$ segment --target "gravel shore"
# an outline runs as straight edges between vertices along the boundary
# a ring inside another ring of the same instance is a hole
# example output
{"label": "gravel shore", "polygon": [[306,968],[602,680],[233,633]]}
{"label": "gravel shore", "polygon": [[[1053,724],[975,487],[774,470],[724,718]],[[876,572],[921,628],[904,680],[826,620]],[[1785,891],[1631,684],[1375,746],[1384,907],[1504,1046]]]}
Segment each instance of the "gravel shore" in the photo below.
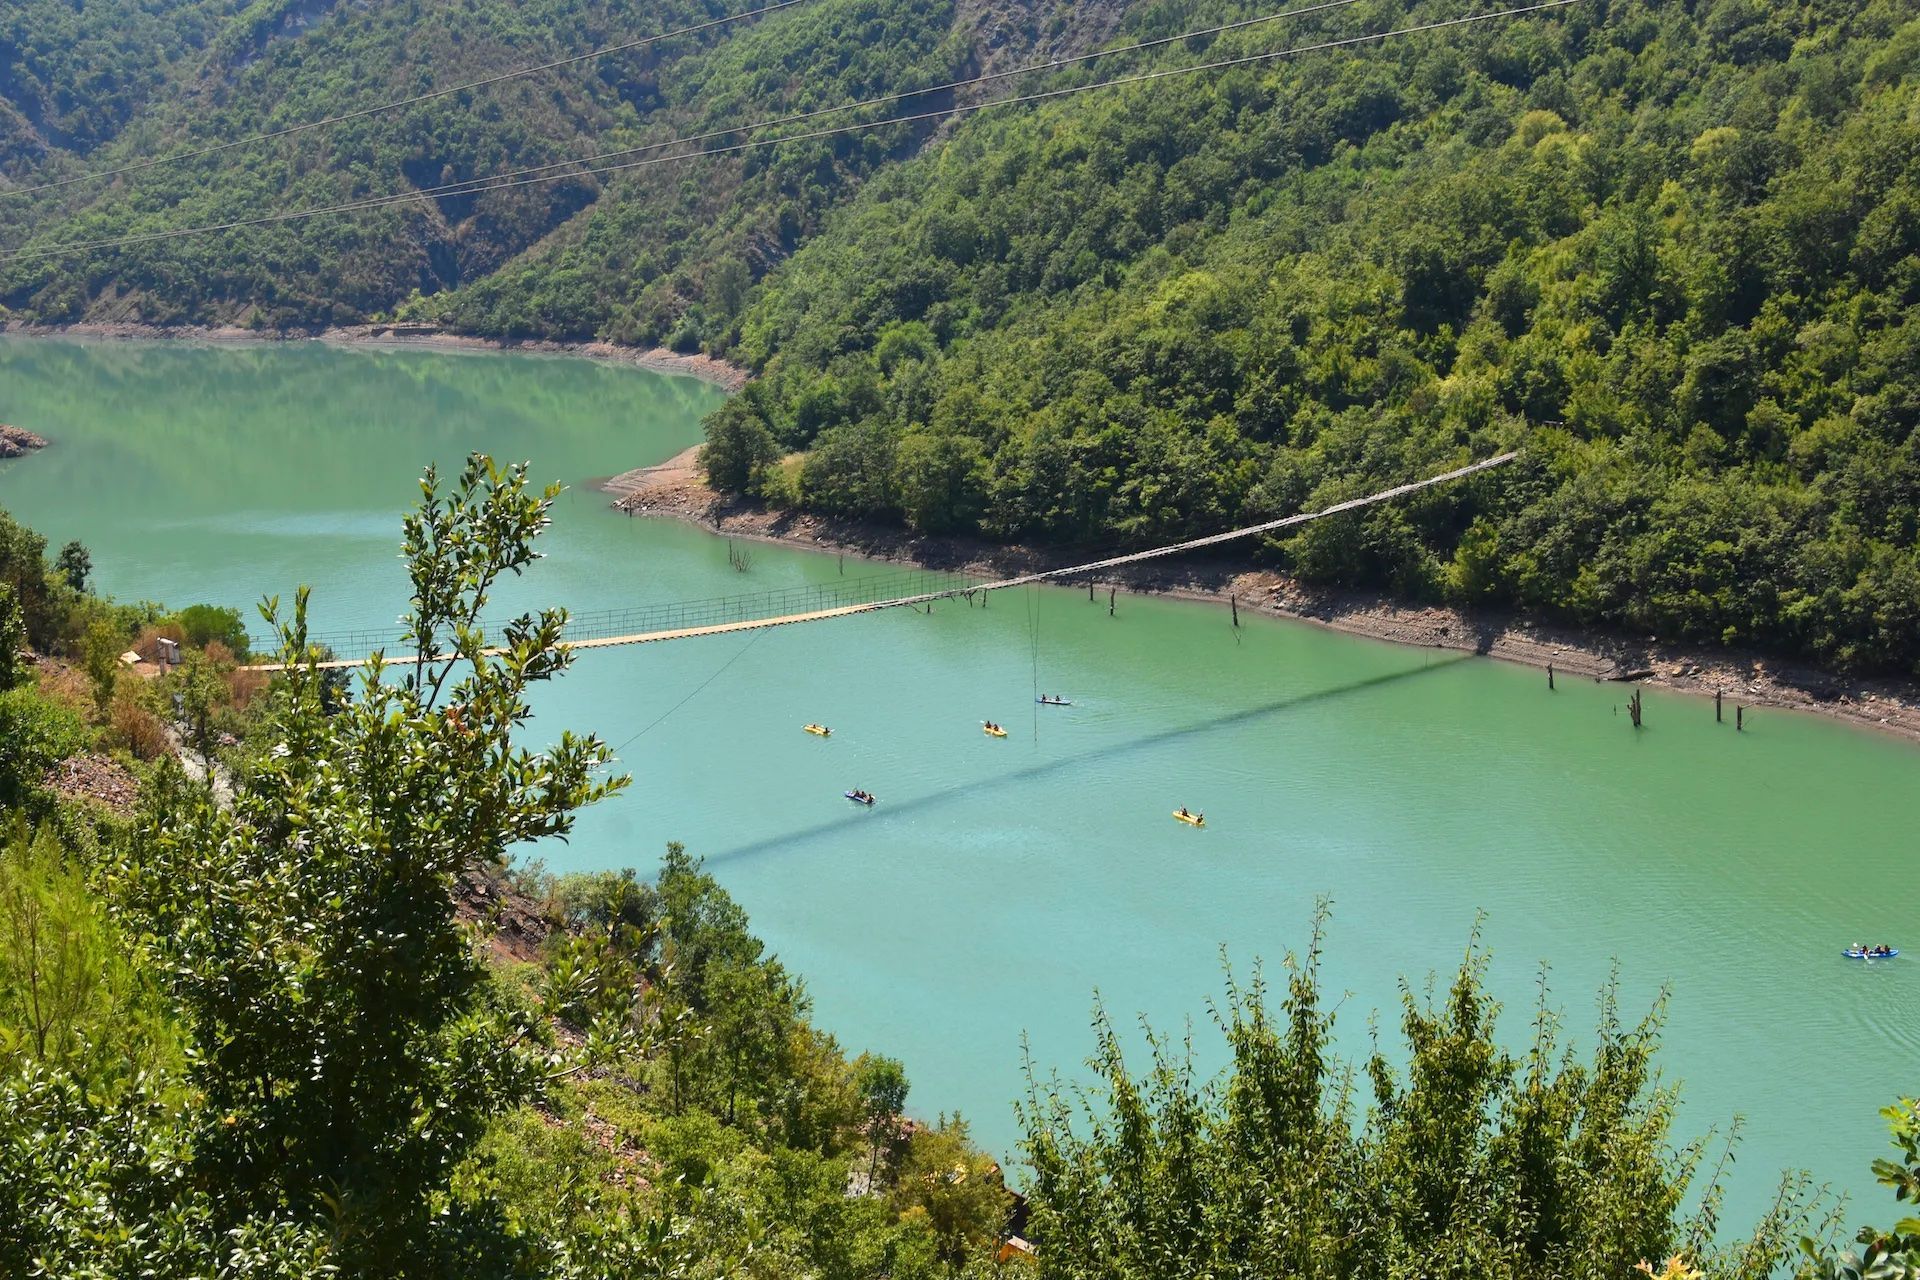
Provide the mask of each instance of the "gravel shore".
{"label": "gravel shore", "polygon": [[[1554,671],[1556,676],[1637,683],[1708,697],[1723,693],[1730,721],[1735,706],[1785,708],[1833,716],[1860,725],[1920,739],[1920,685],[1910,680],[1850,678],[1764,654],[1662,643],[1650,638],[1602,633],[1514,614],[1399,603],[1379,593],[1313,586],[1240,560],[1200,559],[1149,563],[1103,577],[1102,583],[1123,590],[1226,604],[1233,599],[1241,610],[1310,622],[1342,632],[1425,648],[1456,649]],[[990,577],[1015,575],[1087,559],[1069,551],[1002,546],[975,539],[921,537],[892,526],[772,510],[713,492],[697,469],[697,446],[661,464],[632,470],[603,483],[619,508],[636,515],[681,519],[724,535]]]}

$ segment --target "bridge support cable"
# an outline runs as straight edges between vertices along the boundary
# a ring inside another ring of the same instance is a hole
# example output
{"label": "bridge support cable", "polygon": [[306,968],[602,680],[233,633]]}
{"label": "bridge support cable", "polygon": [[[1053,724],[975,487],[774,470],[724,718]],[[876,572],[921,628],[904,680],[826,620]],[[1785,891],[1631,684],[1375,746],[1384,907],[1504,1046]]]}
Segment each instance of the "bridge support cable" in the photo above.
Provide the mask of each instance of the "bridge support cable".
{"label": "bridge support cable", "polygon": [[[1181,555],[1239,540],[1273,533],[1407,496],[1416,492],[1494,469],[1514,460],[1519,454],[1510,451],[1435,475],[1323,508],[1216,534],[1090,562],[1034,572],[995,581],[965,583],[886,599],[863,601],[779,615],[700,623],[569,641],[569,648],[579,651],[619,647],[753,631],[862,615],[903,607],[917,607],[938,601],[1096,574],[1156,559]],[[318,669],[345,669],[366,666],[370,658],[330,660],[313,664]],[[289,664],[275,663],[252,668],[267,671],[287,670]],[[385,660],[396,666],[412,665],[416,659],[405,657]]]}

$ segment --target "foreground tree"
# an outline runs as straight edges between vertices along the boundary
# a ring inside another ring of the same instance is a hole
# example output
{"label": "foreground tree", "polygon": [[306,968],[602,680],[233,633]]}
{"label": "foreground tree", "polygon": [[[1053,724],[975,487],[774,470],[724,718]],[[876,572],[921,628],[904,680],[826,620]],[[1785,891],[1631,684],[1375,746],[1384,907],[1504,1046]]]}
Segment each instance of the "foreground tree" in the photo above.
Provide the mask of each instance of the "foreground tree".
{"label": "foreground tree", "polygon": [[528,691],[568,666],[559,610],[509,622],[492,653],[479,621],[496,582],[530,564],[555,491],[530,492],[523,466],[505,470],[476,455],[447,495],[429,470],[421,510],[406,521],[405,550],[414,590],[407,635],[415,657],[402,671],[371,664],[355,699],[330,715],[323,676],[309,656],[304,590],[289,621],[263,606],[291,663],[271,714],[272,751],[238,782],[230,808],[176,775],[161,785],[119,871],[131,917],[192,1027],[192,1166],[221,1231],[260,1217],[324,1223],[341,1266],[353,1274],[456,1274],[492,1231],[482,1212],[458,1209],[445,1195],[453,1169],[470,1153],[489,1117],[536,1095],[552,1064],[526,1045],[531,1031],[487,1010],[480,999],[484,971],[455,916],[450,888],[463,867],[504,861],[512,844],[568,833],[576,811],[625,783],[597,777],[611,755],[599,740],[568,735],[539,753],[514,742],[529,720]]}
{"label": "foreground tree", "polygon": [[[1717,1188],[1708,1187],[1702,1215],[1684,1222],[1675,1214],[1696,1167],[1700,1146],[1671,1147],[1673,1096],[1653,1082],[1654,1021],[1622,1026],[1607,994],[1592,1059],[1582,1063],[1555,1043],[1555,1019],[1542,1008],[1531,1048],[1515,1057],[1494,1041],[1495,1006],[1482,989],[1484,955],[1471,951],[1442,1000],[1407,995],[1403,1017],[1408,1065],[1397,1073],[1377,1051],[1361,1073],[1331,1056],[1332,1013],[1320,1003],[1319,928],[1303,963],[1289,958],[1286,994],[1279,1016],[1269,1009],[1264,981],[1232,986],[1217,1019],[1233,1055],[1225,1075],[1211,1085],[1197,1081],[1190,1056],[1151,1036],[1152,1066],[1143,1077],[1128,1069],[1117,1032],[1102,1014],[1096,1025],[1095,1089],[1073,1090],[1032,1078],[1022,1116],[1033,1175],[1031,1232],[1044,1275],[1109,1280],[1160,1277],[1451,1277],[1621,1280],[1645,1260],[1674,1272],[1762,1280],[1784,1259],[1804,1206],[1802,1186],[1788,1182],[1774,1211],[1747,1242],[1724,1250],[1713,1243]],[[1363,1077],[1371,1086],[1372,1104],[1356,1125],[1356,1095]]]}
{"label": "foreground tree", "polygon": [[[1920,1208],[1897,1221],[1890,1230],[1867,1226],[1855,1236],[1859,1247],[1833,1254],[1807,1239],[1801,1243],[1806,1259],[1801,1275],[1812,1280],[1917,1280],[1920,1276]],[[1894,1192],[1896,1201],[1904,1207],[1920,1206],[1920,1100],[1905,1098],[1883,1110],[1899,1158],[1875,1160],[1872,1166],[1877,1180]]]}

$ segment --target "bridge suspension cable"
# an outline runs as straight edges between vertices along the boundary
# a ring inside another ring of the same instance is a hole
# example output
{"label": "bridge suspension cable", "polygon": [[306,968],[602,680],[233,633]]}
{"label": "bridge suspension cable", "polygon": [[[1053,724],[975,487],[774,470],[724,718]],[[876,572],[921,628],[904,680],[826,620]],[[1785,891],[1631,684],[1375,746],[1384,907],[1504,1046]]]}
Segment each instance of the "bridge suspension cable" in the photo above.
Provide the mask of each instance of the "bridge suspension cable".
{"label": "bridge suspension cable", "polygon": [[[887,599],[858,601],[794,613],[707,623],[567,642],[572,650],[583,651],[754,631],[931,604],[935,601],[966,597],[1057,580],[1088,576],[1154,559],[1184,554],[1246,538],[1280,531],[1388,501],[1502,466],[1518,457],[1517,451],[1509,451],[1451,470],[1317,510],[1137,552],[990,581],[968,581]],[[370,657],[293,664],[273,663],[252,669],[283,672],[291,665],[328,669],[348,669],[368,665]],[[415,658],[382,659],[396,666],[413,665]]]}

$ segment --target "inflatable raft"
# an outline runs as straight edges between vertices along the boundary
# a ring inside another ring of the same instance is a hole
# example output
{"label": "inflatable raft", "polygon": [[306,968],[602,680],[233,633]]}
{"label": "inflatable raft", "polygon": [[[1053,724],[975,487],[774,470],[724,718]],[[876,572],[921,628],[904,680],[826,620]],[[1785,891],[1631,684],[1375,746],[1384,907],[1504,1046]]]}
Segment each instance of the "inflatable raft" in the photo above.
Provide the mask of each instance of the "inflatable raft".
{"label": "inflatable raft", "polygon": [[1040,705],[1047,706],[1073,706],[1072,701],[1062,698],[1049,698],[1044,696],[1036,698],[1036,702]]}
{"label": "inflatable raft", "polygon": [[831,728],[817,724],[809,724],[805,726],[805,732],[825,738],[831,736]]}
{"label": "inflatable raft", "polygon": [[846,799],[871,807],[875,802],[876,798],[869,794],[864,795],[851,791],[843,792]]}
{"label": "inflatable raft", "polygon": [[1203,815],[1178,811],[1174,811],[1172,815],[1176,820],[1198,828],[1204,828],[1205,820]]}
{"label": "inflatable raft", "polygon": [[1860,960],[1883,959],[1897,957],[1900,953],[1899,948],[1890,948],[1883,952],[1853,949],[1849,948],[1842,952],[1845,958]]}
{"label": "inflatable raft", "polygon": [[1002,728],[993,725],[983,724],[983,732],[989,736],[1000,738],[1007,738],[1007,731]]}

